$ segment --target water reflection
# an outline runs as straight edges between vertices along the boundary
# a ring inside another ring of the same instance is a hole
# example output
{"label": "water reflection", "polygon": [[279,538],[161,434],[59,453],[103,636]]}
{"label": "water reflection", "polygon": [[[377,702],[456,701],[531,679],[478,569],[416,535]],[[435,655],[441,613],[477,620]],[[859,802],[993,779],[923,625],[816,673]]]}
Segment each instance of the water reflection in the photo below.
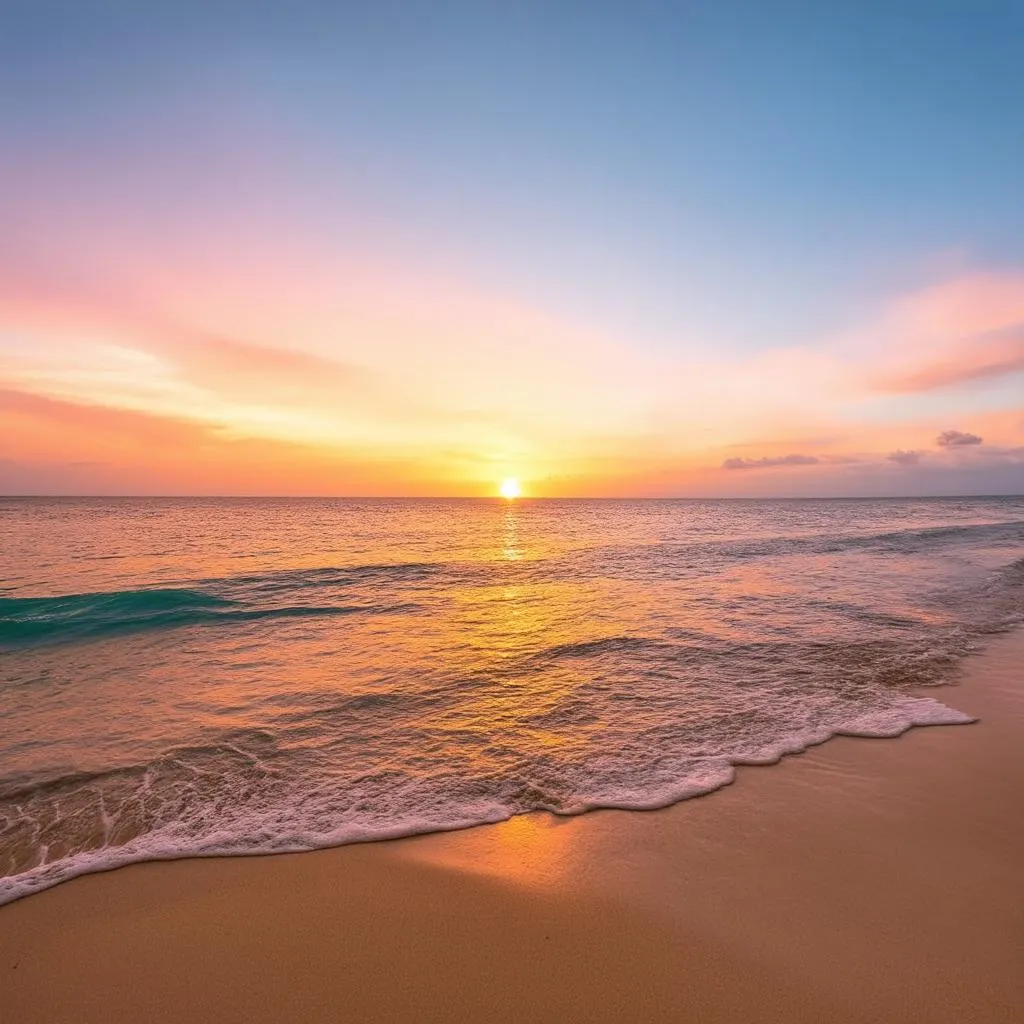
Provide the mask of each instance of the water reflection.
{"label": "water reflection", "polygon": [[584,866],[578,863],[579,853],[576,830],[570,828],[572,820],[543,812],[517,816],[489,827],[417,837],[406,840],[398,848],[403,856],[414,861],[501,879],[506,882],[534,889],[562,889],[575,878],[585,875]]}
{"label": "water reflection", "polygon": [[[976,630],[996,630],[1020,614],[1019,570],[989,578],[985,566],[1020,559],[1024,503],[1010,499],[989,502],[811,503],[357,502],[22,502],[5,511],[5,527],[19,541],[5,549],[6,629],[36,632],[3,651],[5,684],[0,691],[0,876],[51,857],[39,885],[65,876],[78,862],[57,860],[61,852],[96,854],[98,865],[144,858],[153,849],[190,853],[318,846],[486,820],[535,809],[574,811],[595,806],[649,806],[724,784],[728,760],[765,760],[853,724],[885,736],[915,721],[951,721],[940,705],[908,701],[910,688],[944,680]],[[507,877],[554,878],[577,853],[550,815],[513,818],[474,848],[478,862]],[[53,623],[80,626],[88,612],[89,642],[68,642]]]}
{"label": "water reflection", "polygon": [[523,549],[520,541],[519,526],[519,518],[520,512],[515,503],[509,503],[504,514],[502,552],[502,558],[506,561],[520,561],[523,557]]}

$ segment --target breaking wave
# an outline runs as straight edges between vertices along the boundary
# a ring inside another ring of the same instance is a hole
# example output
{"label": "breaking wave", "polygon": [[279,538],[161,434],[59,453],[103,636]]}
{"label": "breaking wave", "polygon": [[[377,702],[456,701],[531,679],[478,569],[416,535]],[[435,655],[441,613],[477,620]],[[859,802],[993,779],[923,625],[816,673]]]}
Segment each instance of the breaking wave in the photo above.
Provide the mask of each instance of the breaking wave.
{"label": "breaking wave", "polygon": [[0,597],[0,647],[59,641],[99,639],[124,633],[212,624],[228,625],[265,619],[362,614],[383,614],[416,610],[412,603],[394,606],[289,604],[266,607],[247,607],[241,602],[193,589],[144,589],[53,597],[19,598]]}

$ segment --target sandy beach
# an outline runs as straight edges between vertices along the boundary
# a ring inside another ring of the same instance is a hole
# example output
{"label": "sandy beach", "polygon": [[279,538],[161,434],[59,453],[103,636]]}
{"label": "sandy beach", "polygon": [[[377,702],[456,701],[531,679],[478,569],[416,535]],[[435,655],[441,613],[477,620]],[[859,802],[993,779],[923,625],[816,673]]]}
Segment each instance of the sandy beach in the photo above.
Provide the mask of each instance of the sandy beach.
{"label": "sandy beach", "polygon": [[144,864],[78,879],[0,909],[0,1018],[11,1022],[373,1020],[477,1021],[746,1020],[769,1021],[1017,1021],[1024,1018],[1024,833],[1019,812],[1024,791],[1024,632],[995,639],[967,662],[962,686],[942,698],[981,719],[976,725],[915,730],[898,740],[838,739],[775,766],[742,768],[736,784],[712,795],[651,813],[604,811],[566,820],[539,814],[470,830],[298,855]]}
{"label": "sandy beach", "polygon": [[5,140],[0,204],[0,1024],[1024,1024],[1024,206],[1021,199],[1024,3],[555,2],[255,3],[200,0],[0,0],[0,135]]}

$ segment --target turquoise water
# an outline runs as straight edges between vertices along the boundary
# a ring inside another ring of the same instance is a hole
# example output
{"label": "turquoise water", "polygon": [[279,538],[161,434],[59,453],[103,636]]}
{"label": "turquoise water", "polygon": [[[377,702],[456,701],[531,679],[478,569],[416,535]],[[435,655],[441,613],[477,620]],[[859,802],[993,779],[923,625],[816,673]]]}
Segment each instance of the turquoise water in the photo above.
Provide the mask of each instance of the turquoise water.
{"label": "turquoise water", "polygon": [[142,859],[297,850],[493,821],[538,808],[570,815],[601,806],[649,809],[730,783],[737,763],[767,763],[838,734],[894,736],[915,725],[969,722],[943,701],[962,658],[985,638],[1024,619],[1024,498],[858,501],[713,502],[0,499],[0,903],[85,872]]}

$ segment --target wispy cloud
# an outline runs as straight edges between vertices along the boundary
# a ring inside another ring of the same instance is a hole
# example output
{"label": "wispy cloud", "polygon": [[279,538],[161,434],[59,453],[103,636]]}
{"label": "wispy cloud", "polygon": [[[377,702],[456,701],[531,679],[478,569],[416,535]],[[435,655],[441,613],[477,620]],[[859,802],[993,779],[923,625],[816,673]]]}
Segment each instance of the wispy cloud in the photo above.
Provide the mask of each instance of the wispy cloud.
{"label": "wispy cloud", "polygon": [[936,445],[943,448],[951,448],[980,445],[984,442],[981,436],[972,433],[955,430],[944,430],[936,439]]}
{"label": "wispy cloud", "polygon": [[209,442],[217,434],[217,427],[208,423],[101,405],[75,402],[9,388],[0,388],[0,413],[51,423],[72,430],[84,441],[115,437],[131,441],[133,445],[148,445],[190,448],[198,444]]}
{"label": "wispy cloud", "polygon": [[734,457],[725,460],[722,464],[722,468],[728,470],[736,470],[759,469],[784,466],[800,466],[817,465],[821,463],[822,459],[816,456],[800,454],[790,454],[785,456],[773,457],[764,457],[756,459]]}
{"label": "wispy cloud", "polygon": [[917,465],[921,460],[924,453],[917,450],[906,450],[898,449],[885,457],[890,461],[902,466],[910,466]]}
{"label": "wispy cloud", "polygon": [[178,340],[170,349],[175,361],[195,382],[222,393],[242,389],[251,400],[253,387],[282,399],[308,401],[311,395],[318,395],[325,391],[336,394],[347,393],[367,386],[369,376],[363,367],[304,351],[219,337],[204,336]]}
{"label": "wispy cloud", "polygon": [[351,446],[324,446],[269,438],[237,437],[220,424],[58,399],[8,388],[0,390],[0,434],[7,442],[0,488],[23,493],[78,493],[93,486],[99,493],[176,494],[436,494],[436,479],[449,469],[447,460],[438,459],[426,466],[412,454],[396,450],[367,452]]}
{"label": "wispy cloud", "polygon": [[796,453],[777,456],[765,456],[757,458],[749,458],[735,457],[726,459],[722,464],[722,468],[728,470],[737,470],[808,466],[846,466],[860,464],[863,460],[857,456],[840,453],[818,456]]}
{"label": "wispy cloud", "polygon": [[866,327],[855,340],[866,349],[876,351],[877,364],[868,376],[869,385],[879,391],[900,394],[939,390],[1024,372],[1024,273],[1017,272],[963,274],[897,300],[877,322]]}
{"label": "wispy cloud", "polygon": [[916,368],[892,371],[878,377],[877,386],[882,390],[900,393],[924,392],[1024,372],[1024,323],[1007,330],[988,334],[964,337],[960,342],[960,349],[944,357]]}

